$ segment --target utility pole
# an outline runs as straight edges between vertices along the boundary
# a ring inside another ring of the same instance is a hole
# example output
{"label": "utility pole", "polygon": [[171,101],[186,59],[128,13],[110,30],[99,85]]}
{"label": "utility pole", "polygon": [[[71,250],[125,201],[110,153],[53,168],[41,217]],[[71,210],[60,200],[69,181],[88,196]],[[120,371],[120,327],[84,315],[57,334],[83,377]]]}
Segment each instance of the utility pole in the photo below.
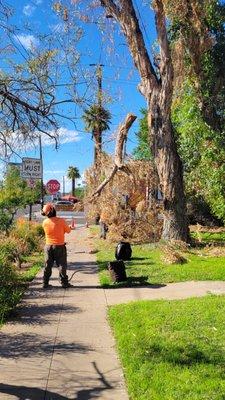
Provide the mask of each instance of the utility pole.
{"label": "utility pole", "polygon": [[102,105],[102,67],[104,67],[104,64],[99,64],[93,63],[88,65],[93,66],[97,67],[96,68],[96,74],[98,86],[98,92],[97,94],[98,104],[100,108]]}
{"label": "utility pole", "polygon": [[103,108],[102,107],[102,67],[105,65],[101,64],[98,64],[97,66],[96,73],[98,85],[98,95],[97,93],[98,103],[99,109]]}
{"label": "utility pole", "polygon": [[63,174],[63,197],[65,194],[65,177]]}

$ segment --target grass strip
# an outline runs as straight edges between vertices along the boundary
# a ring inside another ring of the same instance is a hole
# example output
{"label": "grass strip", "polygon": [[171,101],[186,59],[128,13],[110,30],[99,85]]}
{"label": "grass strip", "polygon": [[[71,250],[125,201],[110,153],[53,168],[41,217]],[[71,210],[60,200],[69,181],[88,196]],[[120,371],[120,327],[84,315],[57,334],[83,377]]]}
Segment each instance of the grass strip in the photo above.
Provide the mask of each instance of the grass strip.
{"label": "grass strip", "polygon": [[203,298],[192,298],[187,300],[173,301],[148,301],[134,302],[127,305],[112,306],[109,311],[109,318],[115,335],[120,357],[123,366],[130,400],[225,400],[225,324],[224,320],[225,296],[208,296]]}
{"label": "grass strip", "polygon": [[148,284],[163,284],[175,282],[190,281],[225,280],[225,256],[212,256],[203,248],[190,248],[190,250],[183,254],[187,262],[180,264],[166,264],[163,260],[162,253],[158,244],[154,244],[132,245],[133,252],[131,261],[126,261],[126,271],[128,278],[128,282],[124,284],[116,285],[112,283],[107,267],[108,262],[115,260],[115,244],[93,238],[95,246],[98,250],[96,254],[97,261],[99,268],[99,274],[100,284],[104,287],[129,286]]}

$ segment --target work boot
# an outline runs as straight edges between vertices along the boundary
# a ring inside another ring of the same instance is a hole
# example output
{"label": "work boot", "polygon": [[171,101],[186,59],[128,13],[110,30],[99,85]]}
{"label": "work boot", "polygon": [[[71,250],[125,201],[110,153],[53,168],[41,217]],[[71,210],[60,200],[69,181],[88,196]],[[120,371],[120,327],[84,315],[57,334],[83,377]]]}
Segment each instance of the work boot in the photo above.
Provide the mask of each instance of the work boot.
{"label": "work boot", "polygon": [[48,285],[50,284],[48,282],[44,282],[42,287],[44,288],[42,289],[48,289],[52,287],[52,285]]}
{"label": "work boot", "polygon": [[69,283],[70,282],[65,282],[63,283],[62,284],[62,288],[64,288],[64,289],[73,287],[74,286]]}
{"label": "work boot", "polygon": [[61,282],[62,288],[68,288],[72,285],[69,284],[68,275],[63,275],[61,273],[59,277]]}

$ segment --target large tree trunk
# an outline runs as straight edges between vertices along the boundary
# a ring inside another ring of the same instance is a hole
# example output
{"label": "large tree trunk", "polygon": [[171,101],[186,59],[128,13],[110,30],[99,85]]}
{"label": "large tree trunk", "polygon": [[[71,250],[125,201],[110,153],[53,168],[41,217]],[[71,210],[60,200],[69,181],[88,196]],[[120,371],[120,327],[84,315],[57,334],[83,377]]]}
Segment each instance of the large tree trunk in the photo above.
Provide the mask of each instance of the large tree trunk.
{"label": "large tree trunk", "polygon": [[172,126],[167,109],[164,108],[162,99],[168,98],[163,91],[158,91],[157,95],[153,96],[152,102],[150,100],[148,115],[150,134],[152,138],[152,150],[154,157],[160,184],[160,188],[163,194],[163,204],[164,208],[163,213],[164,219],[163,224],[162,239],[171,240],[171,239],[187,241],[189,237],[186,213],[186,201],[184,193],[183,178],[183,172],[182,163],[178,154]]}
{"label": "large tree trunk", "polygon": [[188,240],[188,229],[186,213],[186,206],[183,183],[183,177],[182,164],[178,154],[170,118],[173,87],[173,69],[170,50],[167,35],[164,8],[162,0],[154,0],[153,3],[158,40],[160,50],[158,67],[154,69],[145,44],[143,36],[135,9],[133,0],[101,0],[101,4],[106,8],[107,12],[115,18],[119,23],[127,39],[131,55],[138,70],[141,78],[141,83],[139,89],[146,99],[148,106],[148,116],[149,130],[153,144],[153,150],[161,188],[164,200],[164,209],[163,213],[164,219],[162,238],[167,239]]}

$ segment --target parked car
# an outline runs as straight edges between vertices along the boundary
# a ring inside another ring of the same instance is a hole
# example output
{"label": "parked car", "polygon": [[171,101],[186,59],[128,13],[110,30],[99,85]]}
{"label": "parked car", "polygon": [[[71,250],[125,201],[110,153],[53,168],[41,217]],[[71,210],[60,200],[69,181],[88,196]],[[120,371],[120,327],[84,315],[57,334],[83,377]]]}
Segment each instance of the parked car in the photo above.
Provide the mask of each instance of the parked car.
{"label": "parked car", "polygon": [[58,200],[60,201],[56,201],[54,205],[55,205],[56,210],[61,210],[65,211],[67,210],[72,211],[74,207],[74,205],[71,201],[63,200]]}
{"label": "parked car", "polygon": [[75,204],[76,203],[80,200],[76,197],[72,195],[64,195],[66,196],[62,196],[60,200],[65,200],[70,201]]}
{"label": "parked car", "polygon": [[73,202],[66,200],[58,200],[60,201],[56,201],[55,204],[56,205],[72,205],[73,206],[74,205]]}

